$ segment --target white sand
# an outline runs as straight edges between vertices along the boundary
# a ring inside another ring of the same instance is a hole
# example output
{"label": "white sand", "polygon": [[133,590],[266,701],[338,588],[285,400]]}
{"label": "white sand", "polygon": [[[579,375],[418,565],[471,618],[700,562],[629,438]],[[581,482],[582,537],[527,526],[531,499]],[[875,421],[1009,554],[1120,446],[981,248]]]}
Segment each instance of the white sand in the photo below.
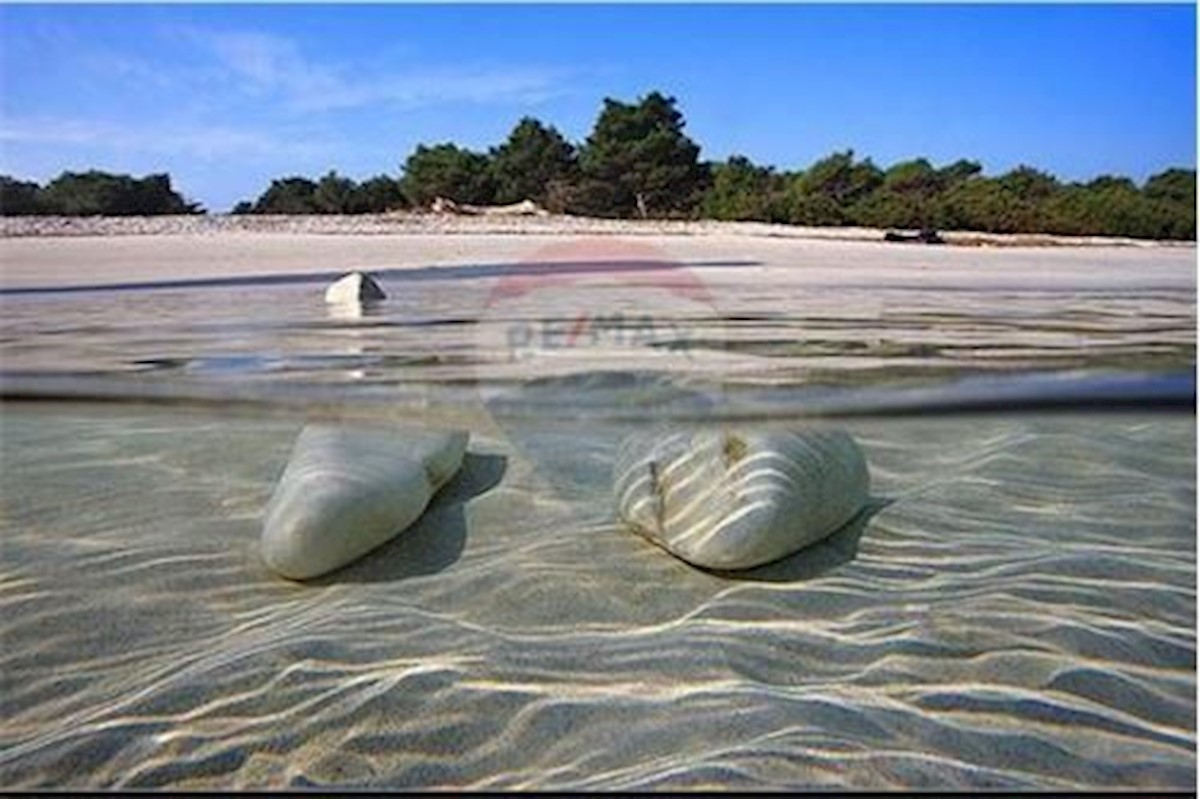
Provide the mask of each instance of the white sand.
{"label": "white sand", "polygon": [[612,522],[603,439],[574,439],[555,489],[509,442],[476,438],[461,482],[411,530],[348,569],[305,586],[271,577],[256,557],[260,515],[299,426],[215,417],[72,412],[12,411],[0,428],[6,468],[0,670],[5,711],[0,722],[0,781],[11,788],[273,788],[293,786],[579,790],[660,788],[1186,790],[1195,783],[1195,452],[1191,418],[922,420],[854,426],[872,466],[873,493],[893,501],[868,522],[755,579],[730,579],[692,569]]}
{"label": "white sand", "polygon": [[[276,218],[260,232],[202,224],[174,228],[154,220],[106,220],[116,227],[104,227],[101,220],[73,220],[84,230],[122,231],[171,230],[165,233],[142,232],[137,235],[16,235],[23,230],[11,218],[0,237],[0,287],[4,289],[330,272],[541,260],[540,249],[603,234],[599,246],[621,239],[661,251],[666,258],[687,262],[753,262],[753,267],[737,266],[739,281],[755,268],[754,279],[806,286],[851,286],[904,285],[937,288],[1195,288],[1196,250],[1192,246],[982,247],[933,247],[854,240],[860,229],[812,229],[733,223],[642,223],[589,220],[588,225],[539,220],[506,220],[505,232],[465,232],[473,229],[493,230],[474,220],[427,221],[421,225],[408,222],[401,232],[378,233],[370,224],[314,218]],[[305,232],[327,228],[341,233]],[[721,270],[706,270],[706,279]]]}

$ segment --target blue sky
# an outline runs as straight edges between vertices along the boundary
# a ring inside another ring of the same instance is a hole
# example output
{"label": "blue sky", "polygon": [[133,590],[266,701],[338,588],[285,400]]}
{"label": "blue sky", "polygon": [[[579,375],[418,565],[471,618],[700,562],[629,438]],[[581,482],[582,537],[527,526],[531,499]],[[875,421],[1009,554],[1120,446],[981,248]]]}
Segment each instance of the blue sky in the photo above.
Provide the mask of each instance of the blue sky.
{"label": "blue sky", "polygon": [[938,163],[966,156],[980,160],[990,175],[1027,162],[1070,180],[1117,172],[1140,180],[1168,166],[1196,166],[1196,10],[1190,5],[903,6],[899,5],[333,6],[2,6],[0,13],[0,172],[43,182],[65,169],[97,168],[134,173],[169,171],[183,192],[217,211],[260,193],[273,176],[322,174],[332,168],[356,178],[397,171],[415,144],[449,140],[480,149],[499,143],[521,115],[535,115],[577,142],[587,136],[604,96],[629,100],[656,88],[675,96],[704,158],[721,159],[735,153],[784,168],[799,168],[836,149],[852,148],[882,165],[923,154]]}

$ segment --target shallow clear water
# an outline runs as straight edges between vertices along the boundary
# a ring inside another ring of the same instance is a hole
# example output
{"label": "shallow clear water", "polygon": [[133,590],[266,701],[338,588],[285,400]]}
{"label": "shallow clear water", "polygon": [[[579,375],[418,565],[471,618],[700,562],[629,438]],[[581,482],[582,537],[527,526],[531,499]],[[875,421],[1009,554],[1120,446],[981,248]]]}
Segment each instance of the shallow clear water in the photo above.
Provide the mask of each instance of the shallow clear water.
{"label": "shallow clear water", "polygon": [[[1194,292],[938,292],[901,288],[803,290],[763,284],[728,266],[648,264],[559,284],[534,268],[384,274],[387,303],[358,311],[325,307],[318,282],[289,281],[0,296],[5,400],[0,425],[4,478],[0,547],[0,777],[7,786],[333,786],[606,789],[691,787],[842,788],[1190,788],[1196,782]],[[622,528],[614,516],[610,469],[616,442],[635,427],[667,420],[683,425],[836,425],[854,434],[870,461],[872,504],[822,545],[739,576],[693,569]],[[257,556],[263,508],[302,425],[314,417],[468,427],[473,435],[465,467],[412,529],[347,568],[303,585],[272,577]]]}

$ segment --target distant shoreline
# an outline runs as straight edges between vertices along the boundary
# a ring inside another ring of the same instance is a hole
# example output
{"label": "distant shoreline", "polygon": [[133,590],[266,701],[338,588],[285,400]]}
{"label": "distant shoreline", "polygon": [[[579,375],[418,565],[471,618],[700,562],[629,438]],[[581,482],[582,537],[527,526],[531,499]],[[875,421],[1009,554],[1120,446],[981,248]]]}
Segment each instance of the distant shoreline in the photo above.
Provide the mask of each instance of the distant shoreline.
{"label": "distant shoreline", "polygon": [[[539,217],[462,216],[412,212],[353,215],[232,215],[222,214],[138,217],[0,217],[0,238],[108,237],[113,236],[259,234],[353,235],[544,235],[700,236],[723,235],[807,240],[881,242],[887,230],[857,227],[809,227],[757,222],[607,219],[559,215]],[[1195,248],[1195,241],[1151,240],[1113,237],[986,233],[973,231],[940,231],[946,245],[960,247],[1142,247]],[[925,247],[918,244],[894,244],[899,248]]]}

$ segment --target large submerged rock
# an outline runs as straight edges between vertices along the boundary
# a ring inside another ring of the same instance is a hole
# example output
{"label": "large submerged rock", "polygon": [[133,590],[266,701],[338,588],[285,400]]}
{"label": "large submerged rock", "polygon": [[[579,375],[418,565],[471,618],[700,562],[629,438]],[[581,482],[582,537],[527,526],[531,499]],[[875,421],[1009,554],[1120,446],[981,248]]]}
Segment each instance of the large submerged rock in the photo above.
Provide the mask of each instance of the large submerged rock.
{"label": "large submerged rock", "polygon": [[614,488],[619,517],[636,532],[680,558],[702,568],[718,570],[747,569],[774,561],[824,539],[851,519],[868,500],[869,478],[865,457],[851,435],[839,430],[809,430],[798,432],[723,430],[717,431],[635,433],[621,444],[614,467]]}
{"label": "large submerged rock", "polygon": [[266,510],[262,540],[262,555],[269,568],[296,581],[315,577],[350,563],[402,532],[420,516],[437,490],[451,479],[461,465],[469,435],[464,432],[430,432],[371,426],[315,424],[304,427]]}

